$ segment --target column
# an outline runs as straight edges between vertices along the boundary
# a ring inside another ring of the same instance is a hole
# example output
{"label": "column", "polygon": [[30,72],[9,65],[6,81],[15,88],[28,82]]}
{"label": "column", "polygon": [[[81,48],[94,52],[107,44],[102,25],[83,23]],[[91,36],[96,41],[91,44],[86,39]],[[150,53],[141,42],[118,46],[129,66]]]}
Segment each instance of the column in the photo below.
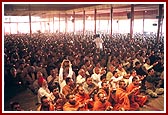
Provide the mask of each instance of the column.
{"label": "column", "polygon": [[131,4],[131,14],[130,27],[130,40],[132,41],[133,40],[132,35],[133,37],[133,30],[134,18],[134,6],[135,5]]}
{"label": "column", "polygon": [[31,8],[29,4],[29,19],[30,31],[30,38],[32,36],[32,32],[31,25]]}
{"label": "column", "polygon": [[160,30],[161,25],[161,21],[163,17],[163,13],[162,8],[163,8],[163,4],[159,4],[159,13],[158,24],[157,37],[157,42],[160,42],[160,31],[161,29]]}
{"label": "column", "polygon": [[94,33],[96,36],[96,18],[97,10],[95,8],[94,13],[94,23],[95,21],[94,26]]}
{"label": "column", "polygon": [[60,32],[60,12],[59,14],[59,34]]}
{"label": "column", "polygon": [[75,11],[73,11],[73,31],[75,34]]}
{"label": "column", "polygon": [[144,25],[145,15],[145,11],[143,11],[143,29],[142,31],[143,35],[143,39],[144,37]]}
{"label": "column", "polygon": [[54,14],[53,16],[53,33],[55,33],[55,32],[54,29],[55,31],[54,25],[55,21],[54,23]]}
{"label": "column", "polygon": [[83,12],[83,36],[85,33],[85,9]]}
{"label": "column", "polygon": [[67,33],[67,14],[65,12],[65,33]]}
{"label": "column", "polygon": [[110,26],[110,34],[112,37],[112,25],[113,13],[113,7],[111,7],[110,14],[110,23],[111,21]]}

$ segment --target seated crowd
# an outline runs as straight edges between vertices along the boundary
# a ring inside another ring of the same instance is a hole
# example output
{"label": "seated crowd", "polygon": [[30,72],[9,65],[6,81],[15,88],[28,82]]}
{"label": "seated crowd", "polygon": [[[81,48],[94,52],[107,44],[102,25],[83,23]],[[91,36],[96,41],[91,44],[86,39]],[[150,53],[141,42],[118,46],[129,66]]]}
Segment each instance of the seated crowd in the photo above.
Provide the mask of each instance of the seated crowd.
{"label": "seated crowd", "polygon": [[38,106],[37,111],[137,111],[141,107],[142,107],[148,102],[149,98],[155,98],[164,93],[164,42],[162,38],[158,43],[155,35],[151,36],[147,35],[143,37],[137,34],[132,41],[128,36],[120,34],[114,34],[113,36],[103,35],[101,37],[103,41],[103,48],[98,50],[94,42],[95,38],[91,35],[78,35],[58,33],[56,34],[41,34],[33,34],[31,38],[27,34],[15,35],[5,35],[4,40],[4,81],[5,93],[10,88],[22,86],[32,91],[34,95],[37,95]]}

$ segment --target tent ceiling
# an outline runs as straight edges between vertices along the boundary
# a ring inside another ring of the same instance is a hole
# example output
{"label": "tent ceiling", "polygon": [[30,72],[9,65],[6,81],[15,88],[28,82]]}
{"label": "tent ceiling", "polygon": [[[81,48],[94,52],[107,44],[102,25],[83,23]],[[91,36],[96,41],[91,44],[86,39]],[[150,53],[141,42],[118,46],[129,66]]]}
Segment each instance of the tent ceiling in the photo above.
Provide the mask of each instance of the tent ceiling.
{"label": "tent ceiling", "polygon": [[[127,13],[131,11],[131,5],[129,4],[4,4],[4,15],[7,16],[28,16],[30,12],[31,14],[31,16],[36,16],[52,18],[53,16],[57,16],[59,13],[62,17],[66,15],[72,15],[74,11],[77,18],[78,17],[82,17],[84,9],[86,15],[94,15],[94,9],[97,9],[97,13],[99,16],[100,17],[109,18],[110,12],[111,7],[113,7],[113,14],[114,18],[124,17],[125,19]],[[143,13],[144,11],[147,15],[146,18],[156,18],[156,17],[158,14],[159,4],[134,4],[135,18],[136,17],[141,18],[143,17]]]}

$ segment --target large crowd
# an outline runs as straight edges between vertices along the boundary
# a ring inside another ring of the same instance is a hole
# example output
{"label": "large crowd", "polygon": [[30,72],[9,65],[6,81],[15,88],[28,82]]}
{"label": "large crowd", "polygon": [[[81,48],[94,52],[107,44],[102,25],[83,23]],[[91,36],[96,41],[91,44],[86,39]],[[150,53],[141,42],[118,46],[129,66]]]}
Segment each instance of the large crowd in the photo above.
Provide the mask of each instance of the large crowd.
{"label": "large crowd", "polygon": [[[148,102],[149,98],[155,98],[164,93],[164,38],[162,35],[159,41],[156,40],[156,34],[144,35],[138,33],[133,35],[133,39],[130,39],[129,34],[114,34],[111,36],[102,34],[101,36],[85,35],[76,35],[69,33],[59,33],[47,34],[39,33],[35,34],[32,34],[31,38],[28,34],[6,35],[4,37],[4,84],[5,92],[12,88],[18,88],[21,86],[31,90],[34,95],[37,95],[38,106],[37,111],[135,111],[144,106]],[[12,110],[23,110],[13,107],[16,106],[20,103],[15,102],[12,106]]]}

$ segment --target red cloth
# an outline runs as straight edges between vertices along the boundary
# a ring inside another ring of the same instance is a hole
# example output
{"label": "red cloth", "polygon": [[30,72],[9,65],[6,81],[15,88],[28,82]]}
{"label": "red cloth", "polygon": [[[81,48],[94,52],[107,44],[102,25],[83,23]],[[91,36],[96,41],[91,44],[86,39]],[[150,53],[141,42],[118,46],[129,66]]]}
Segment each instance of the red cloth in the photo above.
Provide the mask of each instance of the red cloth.
{"label": "red cloth", "polygon": [[45,77],[40,76],[38,79],[38,83],[41,88],[42,86],[42,84],[45,79],[43,78]]}

